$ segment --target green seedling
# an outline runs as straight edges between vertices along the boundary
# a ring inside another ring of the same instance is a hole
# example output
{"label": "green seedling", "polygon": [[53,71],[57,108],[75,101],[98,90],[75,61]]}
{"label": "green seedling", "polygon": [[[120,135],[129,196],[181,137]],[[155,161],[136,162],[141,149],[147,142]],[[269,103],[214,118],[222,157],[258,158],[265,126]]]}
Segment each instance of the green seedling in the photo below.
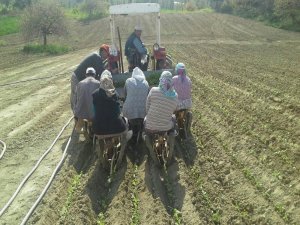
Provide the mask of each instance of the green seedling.
{"label": "green seedling", "polygon": [[139,206],[138,191],[138,187],[140,183],[140,181],[138,178],[137,174],[138,166],[136,165],[134,165],[134,172],[132,176],[131,186],[132,186],[133,191],[131,194],[132,213],[131,220],[131,225],[136,225],[140,224],[140,219]]}
{"label": "green seedling", "polygon": [[182,212],[181,212],[175,208],[173,210],[173,218],[176,225],[181,225],[183,221],[182,216]]}
{"label": "green seedling", "polygon": [[73,178],[72,182],[68,189],[68,192],[67,199],[62,209],[61,213],[61,217],[64,219],[68,216],[69,210],[73,202],[74,194],[75,192],[78,188],[81,182],[81,179],[82,173],[78,174],[80,175],[75,175]]}
{"label": "green seedling", "polygon": [[279,203],[275,205],[275,211],[278,212],[278,213],[285,222],[289,222],[290,220],[290,215],[288,214],[284,205],[280,203]]}
{"label": "green seedling", "polygon": [[221,224],[221,214],[218,212],[216,212],[212,214],[212,219],[213,223],[217,225]]}

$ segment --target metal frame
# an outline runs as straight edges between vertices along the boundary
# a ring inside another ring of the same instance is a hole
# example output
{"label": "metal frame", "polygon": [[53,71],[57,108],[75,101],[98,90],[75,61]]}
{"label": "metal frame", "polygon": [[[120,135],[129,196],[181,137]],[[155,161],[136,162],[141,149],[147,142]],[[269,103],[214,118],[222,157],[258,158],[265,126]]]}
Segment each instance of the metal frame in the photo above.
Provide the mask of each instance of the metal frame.
{"label": "metal frame", "polygon": [[118,15],[135,15],[149,13],[156,13],[156,43],[160,44],[160,5],[157,3],[128,3],[130,4],[113,5],[109,7],[110,19],[110,23],[111,41],[112,47],[116,49],[116,43],[115,30],[116,32],[115,25],[115,16]]}

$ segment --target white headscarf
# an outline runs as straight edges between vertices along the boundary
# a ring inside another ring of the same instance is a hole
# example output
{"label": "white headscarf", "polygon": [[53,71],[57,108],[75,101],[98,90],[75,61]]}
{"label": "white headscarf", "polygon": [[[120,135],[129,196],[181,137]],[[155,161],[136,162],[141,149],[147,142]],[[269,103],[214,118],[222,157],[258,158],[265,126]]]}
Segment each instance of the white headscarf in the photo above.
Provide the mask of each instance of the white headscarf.
{"label": "white headscarf", "polygon": [[134,79],[141,81],[145,80],[145,76],[143,72],[140,68],[136,67],[133,69],[132,76],[132,78],[136,78]]}
{"label": "white headscarf", "polygon": [[104,90],[105,90],[107,96],[110,97],[115,94],[115,87],[114,87],[111,73],[107,70],[106,70],[101,74],[100,83],[100,88]]}

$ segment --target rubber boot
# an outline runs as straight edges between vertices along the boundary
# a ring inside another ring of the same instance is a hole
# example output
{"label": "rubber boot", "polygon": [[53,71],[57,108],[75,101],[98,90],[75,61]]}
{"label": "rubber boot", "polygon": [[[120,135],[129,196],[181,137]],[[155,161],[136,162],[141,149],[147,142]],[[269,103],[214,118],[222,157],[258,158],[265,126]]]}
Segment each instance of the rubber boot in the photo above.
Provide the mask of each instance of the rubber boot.
{"label": "rubber boot", "polygon": [[146,134],[144,134],[143,137],[145,141],[146,145],[148,149],[152,149],[152,142],[150,136]]}
{"label": "rubber boot", "polygon": [[191,129],[190,131],[191,127],[192,119],[193,115],[192,117],[192,112],[188,111],[186,115],[186,129],[188,134],[192,133],[191,132]]}
{"label": "rubber boot", "polygon": [[170,133],[168,137],[169,151],[169,156],[168,163],[169,161],[169,164],[172,159],[174,151],[175,139],[176,133],[172,133],[174,132]]}

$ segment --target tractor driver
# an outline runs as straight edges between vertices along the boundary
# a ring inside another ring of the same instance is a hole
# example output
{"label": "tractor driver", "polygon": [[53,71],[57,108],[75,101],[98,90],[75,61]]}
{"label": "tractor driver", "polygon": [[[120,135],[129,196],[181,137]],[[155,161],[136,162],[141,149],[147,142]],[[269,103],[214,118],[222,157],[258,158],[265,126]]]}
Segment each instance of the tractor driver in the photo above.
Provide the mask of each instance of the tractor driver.
{"label": "tractor driver", "polygon": [[134,31],[128,38],[125,45],[125,55],[126,55],[129,66],[128,65],[129,72],[132,72],[135,67],[139,67],[142,71],[147,71],[149,60],[148,50],[147,49],[144,44],[141,40],[141,36],[142,30],[141,26],[137,25]]}

